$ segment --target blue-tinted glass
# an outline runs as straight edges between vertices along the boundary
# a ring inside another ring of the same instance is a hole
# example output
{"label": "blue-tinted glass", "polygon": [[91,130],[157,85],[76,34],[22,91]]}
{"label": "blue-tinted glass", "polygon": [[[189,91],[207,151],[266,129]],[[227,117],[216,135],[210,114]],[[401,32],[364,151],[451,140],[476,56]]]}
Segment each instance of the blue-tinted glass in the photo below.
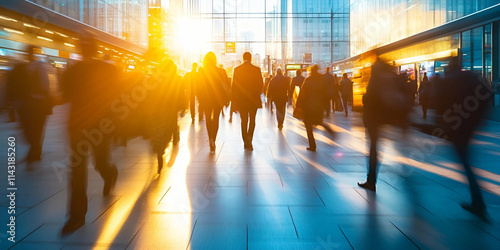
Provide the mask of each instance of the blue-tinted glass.
{"label": "blue-tinted glass", "polygon": [[491,83],[492,77],[492,39],[491,28],[491,24],[489,24],[484,26],[484,74],[485,78],[489,80]]}
{"label": "blue-tinted glass", "polygon": [[472,53],[471,44],[471,32],[469,31],[465,31],[467,32],[462,32],[462,38],[461,36],[462,44],[461,48],[462,64],[462,69],[467,70],[471,70],[471,51]]}

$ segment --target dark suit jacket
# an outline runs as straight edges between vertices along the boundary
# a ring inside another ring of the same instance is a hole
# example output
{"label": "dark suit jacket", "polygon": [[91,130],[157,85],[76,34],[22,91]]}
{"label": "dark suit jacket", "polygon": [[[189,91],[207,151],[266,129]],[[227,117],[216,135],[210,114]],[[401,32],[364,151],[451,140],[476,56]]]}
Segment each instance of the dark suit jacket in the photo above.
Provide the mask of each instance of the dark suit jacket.
{"label": "dark suit jacket", "polygon": [[38,61],[34,61],[36,62],[22,63],[15,65],[12,71],[8,72],[7,77],[7,96],[8,100],[13,101],[18,110],[22,109],[21,113],[26,114],[22,111],[37,113],[42,113],[45,115],[51,113],[52,105],[52,99],[49,92],[49,80],[46,68],[45,63]]}
{"label": "dark suit jacket", "polygon": [[234,69],[232,86],[231,97],[231,101],[235,108],[235,110],[242,111],[247,111],[260,108],[262,107],[261,99],[261,95],[263,86],[263,79],[261,73],[260,68],[251,64],[251,63],[246,61],[242,64]]}
{"label": "dark suit jacket", "polygon": [[323,75],[317,73],[305,79],[304,83],[301,88],[299,95],[297,99],[297,108],[303,109],[303,116],[304,121],[313,124],[321,124],[324,111],[324,103],[328,100],[327,85]]}
{"label": "dark suit jacket", "polygon": [[290,95],[292,96],[296,86],[299,86],[297,87],[301,88],[303,83],[304,83],[305,77],[301,76],[303,75],[299,75],[294,77],[293,77],[290,85],[289,94]]}
{"label": "dark suit jacket", "polygon": [[271,80],[269,85],[268,96],[272,101],[280,103],[286,103],[288,98],[287,94],[289,86],[289,79],[286,77],[282,75],[278,75]]}
{"label": "dark suit jacket", "polygon": [[204,110],[221,109],[228,104],[229,100],[229,80],[225,70],[221,68],[216,67],[210,68],[205,67],[200,70],[201,80],[197,95],[200,104]]}
{"label": "dark suit jacket", "polygon": [[340,82],[341,87],[341,91],[342,99],[350,100],[353,93],[353,84],[351,80],[349,79],[342,79]]}
{"label": "dark suit jacket", "polygon": [[335,90],[337,89],[335,85],[336,85],[336,83],[334,77],[331,73],[324,73],[323,76],[326,82],[328,90],[329,97],[333,97],[334,93]]}
{"label": "dark suit jacket", "polygon": [[63,90],[65,98],[71,103],[68,128],[71,136],[79,136],[84,129],[91,129],[99,125],[103,118],[110,118],[113,116],[112,107],[113,102],[120,102],[120,89],[118,80],[119,76],[119,72],[116,67],[108,63],[98,60],[90,60],[88,61],[80,61],[69,67],[64,74],[61,86]]}

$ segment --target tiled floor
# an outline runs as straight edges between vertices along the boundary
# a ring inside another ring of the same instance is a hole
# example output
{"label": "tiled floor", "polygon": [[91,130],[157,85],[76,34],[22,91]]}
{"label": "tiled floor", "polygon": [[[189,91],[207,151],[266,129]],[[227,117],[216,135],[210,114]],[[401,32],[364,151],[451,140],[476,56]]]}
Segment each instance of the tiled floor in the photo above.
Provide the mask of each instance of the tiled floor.
{"label": "tiled floor", "polygon": [[[1,228],[0,239],[1,249],[125,249],[400,249],[498,249],[500,242],[500,122],[487,121],[477,134],[473,149],[473,163],[481,180],[491,222],[487,223],[460,209],[459,203],[470,199],[463,172],[447,142],[432,138],[415,130],[409,130],[404,134],[398,129],[387,127],[380,145],[383,152],[377,194],[357,188],[356,182],[365,179],[367,145],[360,115],[356,113],[346,119],[340,112],[325,120],[334,127],[336,134],[332,139],[323,129],[316,129],[318,153],[306,151],[307,141],[302,123],[287,115],[284,131],[280,132],[276,127],[276,121],[267,110],[259,110],[253,152],[244,152],[241,139],[238,116],[229,124],[227,115],[221,118],[216,154],[210,155],[204,122],[191,124],[188,115],[181,120],[181,143],[178,151],[167,150],[165,157],[168,165],[160,175],[156,175],[156,159],[150,152],[149,143],[139,138],[130,140],[127,147],[114,146],[113,158],[120,171],[116,188],[108,198],[101,195],[103,183],[99,175],[89,165],[89,208],[85,226],[68,237],[60,237],[59,232],[65,220],[67,197],[67,170],[64,166],[66,153],[65,119],[68,106],[58,106],[48,122],[43,159],[33,171],[26,171],[26,164],[21,162],[17,165],[16,220],[15,244],[7,240],[8,207],[6,167],[1,172],[0,208]],[[26,147],[16,123],[4,123],[6,114],[2,114],[0,126],[0,163],[6,164],[7,136],[16,136],[18,161],[26,154]]]}

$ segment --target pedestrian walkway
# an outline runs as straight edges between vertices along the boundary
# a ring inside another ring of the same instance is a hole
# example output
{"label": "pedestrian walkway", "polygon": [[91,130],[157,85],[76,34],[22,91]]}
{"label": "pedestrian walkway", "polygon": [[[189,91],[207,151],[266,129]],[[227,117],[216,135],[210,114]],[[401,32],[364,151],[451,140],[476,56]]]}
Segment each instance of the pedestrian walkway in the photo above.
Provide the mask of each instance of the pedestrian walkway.
{"label": "pedestrian walkway", "polygon": [[156,156],[151,153],[148,142],[138,138],[129,141],[126,147],[114,146],[113,159],[119,170],[117,186],[109,197],[102,197],[103,181],[96,171],[90,170],[88,178],[89,209],[85,225],[70,236],[60,237],[59,233],[65,221],[67,197],[67,171],[65,163],[67,139],[65,123],[68,105],[56,106],[48,122],[42,162],[31,171],[26,171],[26,164],[21,162],[27,151],[16,123],[0,123],[0,161],[6,165],[7,137],[16,136],[17,146],[15,244],[9,241],[7,231],[9,199],[6,185],[7,175],[6,167],[1,171],[0,210],[1,225],[0,236],[1,249],[162,249],[400,249],[498,249],[500,240],[500,123],[488,120],[474,138],[472,160],[483,188],[491,221],[487,223],[463,210],[458,203],[470,200],[465,176],[448,143],[411,129],[405,132],[391,127],[384,128],[380,147],[383,152],[376,194],[357,187],[356,182],[366,179],[366,138],[360,114],[356,112],[347,118],[340,112],[327,119],[337,133],[332,139],[325,130],[316,129],[317,152],[307,152],[307,137],[302,123],[287,114],[283,131],[278,131],[275,117],[263,108],[258,112],[253,152],[244,151],[238,115],[233,118],[233,123],[228,122],[228,110],[221,121],[216,153],[210,154],[207,134],[203,122],[191,124],[189,115],[181,119],[181,142],[178,150],[167,149],[165,156],[167,164],[160,176],[156,174]]}

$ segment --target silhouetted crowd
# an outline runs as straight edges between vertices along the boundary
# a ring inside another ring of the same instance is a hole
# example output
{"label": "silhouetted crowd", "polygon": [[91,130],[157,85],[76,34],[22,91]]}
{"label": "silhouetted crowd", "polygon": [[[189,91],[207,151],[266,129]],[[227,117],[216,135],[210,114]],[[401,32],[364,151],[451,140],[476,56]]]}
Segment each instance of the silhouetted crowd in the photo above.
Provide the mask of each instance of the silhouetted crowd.
{"label": "silhouetted crowd", "polygon": [[[230,105],[230,122],[234,113],[239,113],[241,121],[241,135],[245,151],[252,151],[257,111],[263,104],[262,94],[266,97],[265,106],[273,111],[274,106],[279,131],[283,129],[288,106],[293,106],[293,117],[303,120],[309,144],[306,150],[317,151],[312,127],[320,125],[333,137],[334,131],[322,120],[334,111],[344,112],[345,116],[349,115],[348,105],[353,105],[353,83],[344,72],[340,82],[328,67],[322,75],[317,64],[309,67],[308,77],[304,77],[301,69],[297,69],[292,79],[286,76],[281,68],[277,69],[274,76],[263,78],[260,68],[252,64],[252,56],[248,51],[243,54],[243,63],[235,68],[230,79],[224,69],[218,66],[216,55],[212,52],[207,53],[200,67],[194,62],[191,71],[180,77],[175,61],[167,59],[160,62],[149,76],[138,72],[122,72],[109,61],[96,59],[97,45],[91,34],[84,33],[79,38],[82,60],[70,65],[62,75],[60,85],[64,100],[71,105],[68,120],[68,130],[70,150],[68,163],[70,167],[68,220],[62,230],[63,234],[72,233],[84,224],[87,211],[87,162],[93,158],[95,168],[104,180],[103,196],[109,195],[117,180],[118,172],[111,158],[110,147],[112,140],[125,145],[129,139],[140,136],[150,141],[153,151],[157,157],[159,174],[164,164],[163,156],[169,143],[177,147],[180,140],[178,118],[189,111],[193,123],[197,116],[200,121],[205,120],[210,152],[215,153],[221,111]],[[471,204],[463,204],[464,209],[484,218],[486,209],[479,186],[469,162],[469,143],[487,108],[492,91],[490,86],[472,73],[461,71],[456,61],[452,60],[444,78],[437,75],[430,82],[426,75],[417,89],[416,81],[403,74],[398,74],[396,69],[378,59],[371,65],[371,76],[363,98],[363,119],[370,145],[367,180],[357,185],[375,192],[378,163],[377,145],[381,125],[389,124],[405,128],[413,126],[427,133],[450,141],[454,146],[468,177],[472,200]],[[27,164],[41,160],[45,121],[52,111],[53,99],[48,92],[48,78],[42,63],[36,60],[34,54],[40,49],[30,45],[27,49],[27,62],[16,65],[9,74],[7,94],[17,113],[30,149],[26,159]],[[427,119],[427,109],[434,108],[438,115],[433,124],[412,122],[409,118],[417,96],[422,106],[423,118]]]}

